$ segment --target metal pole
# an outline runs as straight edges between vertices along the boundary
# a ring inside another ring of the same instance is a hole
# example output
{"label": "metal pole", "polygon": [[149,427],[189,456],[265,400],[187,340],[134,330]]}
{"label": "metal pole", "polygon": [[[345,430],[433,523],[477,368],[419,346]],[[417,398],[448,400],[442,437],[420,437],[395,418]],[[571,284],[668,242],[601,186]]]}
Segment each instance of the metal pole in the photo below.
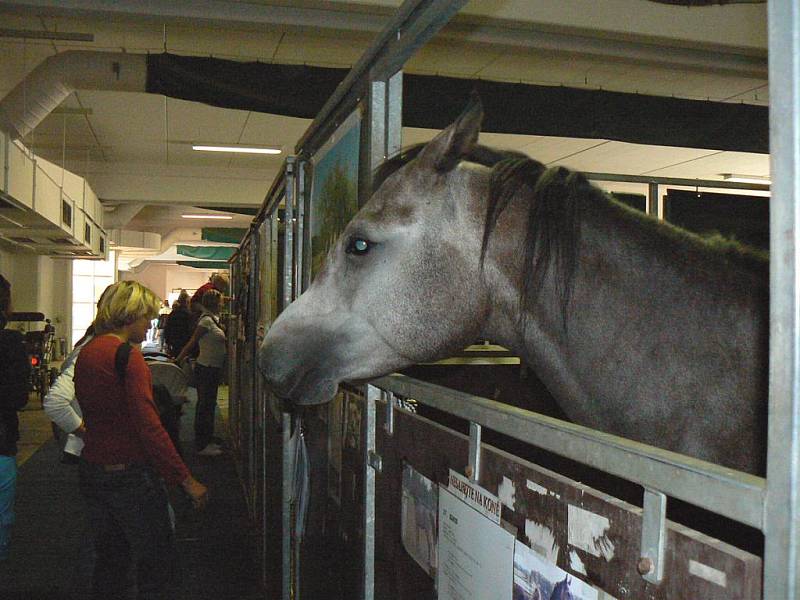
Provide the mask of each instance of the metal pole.
{"label": "metal pole", "polygon": [[295,161],[294,157],[287,157],[286,162],[285,176],[286,180],[285,190],[284,229],[285,234],[284,241],[284,282],[283,291],[284,297],[283,308],[285,308],[290,304],[294,297],[293,274],[293,221],[294,213],[293,209],[294,199],[294,169]]}
{"label": "metal pole", "polygon": [[662,219],[659,208],[659,184],[655,182],[651,182],[648,184],[647,207],[647,214],[659,219]]}
{"label": "metal pole", "polygon": [[468,471],[467,476],[473,483],[478,483],[480,479],[481,457],[481,448],[482,426],[474,422],[470,422],[470,433],[469,456]]}
{"label": "metal pole", "polygon": [[770,214],[770,293],[770,376],[767,477],[765,512],[764,599],[787,600],[796,598],[800,592],[798,560],[800,500],[798,496],[798,480],[800,476],[800,383],[798,363],[800,356],[800,321],[798,315],[798,212],[800,208],[800,97],[800,5],[794,0],[771,0],[768,4],[769,34],[770,135],[772,187]]}
{"label": "metal pole", "polygon": [[380,458],[376,453],[376,400],[381,396],[381,390],[368,384],[364,401],[364,412],[362,433],[364,469],[364,513],[363,517],[364,533],[364,549],[363,600],[374,600],[375,523],[376,519],[375,501],[376,475],[380,468]]}
{"label": "metal pole", "polygon": [[305,173],[306,161],[300,160],[297,164],[296,187],[297,191],[296,198],[296,224],[297,238],[295,246],[296,258],[296,267],[295,280],[296,292],[298,296],[304,291],[308,283],[304,273],[305,235],[304,233],[306,197],[305,188]]}
{"label": "metal pole", "polygon": [[292,600],[292,568],[292,539],[293,535],[291,514],[293,481],[293,455],[291,445],[291,414],[283,412],[282,417],[282,550],[282,600]]}

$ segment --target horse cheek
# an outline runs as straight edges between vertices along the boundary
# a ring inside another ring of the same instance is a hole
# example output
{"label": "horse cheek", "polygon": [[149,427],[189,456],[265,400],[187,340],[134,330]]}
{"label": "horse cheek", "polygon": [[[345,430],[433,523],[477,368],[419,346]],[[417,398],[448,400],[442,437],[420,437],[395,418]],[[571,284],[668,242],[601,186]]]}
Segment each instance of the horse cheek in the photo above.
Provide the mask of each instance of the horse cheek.
{"label": "horse cheek", "polygon": [[464,263],[457,258],[453,248],[444,245],[422,255],[414,265],[407,280],[414,282],[405,295],[396,319],[396,328],[404,328],[401,343],[407,351],[417,357],[418,362],[442,358],[469,343],[477,336],[480,328],[480,301],[482,293],[475,277],[470,274]]}

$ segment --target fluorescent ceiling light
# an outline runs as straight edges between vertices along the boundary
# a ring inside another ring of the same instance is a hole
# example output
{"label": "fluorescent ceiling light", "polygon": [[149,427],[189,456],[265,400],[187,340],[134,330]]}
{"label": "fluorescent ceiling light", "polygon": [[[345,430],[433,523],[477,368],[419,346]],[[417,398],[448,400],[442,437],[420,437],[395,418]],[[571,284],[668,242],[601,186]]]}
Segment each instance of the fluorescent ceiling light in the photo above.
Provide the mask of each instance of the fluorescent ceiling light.
{"label": "fluorescent ceiling light", "polygon": [[181,218],[190,219],[210,219],[229,220],[234,217],[229,215],[209,214],[183,214]]}
{"label": "fluorescent ceiling light", "polygon": [[771,185],[771,181],[769,177],[740,174],[721,174],[723,180],[731,182],[744,183],[758,184]]}
{"label": "fluorescent ceiling light", "polygon": [[242,153],[269,154],[275,155],[277,154],[281,154],[281,149],[277,148],[263,147],[231,146],[209,145],[201,145],[193,144],[192,149],[198,151],[219,152]]}

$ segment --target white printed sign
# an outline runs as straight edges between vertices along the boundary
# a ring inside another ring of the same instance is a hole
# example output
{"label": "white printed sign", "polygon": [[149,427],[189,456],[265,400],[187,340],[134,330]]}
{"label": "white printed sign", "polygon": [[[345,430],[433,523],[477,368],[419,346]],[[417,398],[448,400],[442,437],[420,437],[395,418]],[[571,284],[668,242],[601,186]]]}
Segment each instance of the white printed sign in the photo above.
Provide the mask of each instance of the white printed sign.
{"label": "white printed sign", "polygon": [[450,492],[487,517],[497,524],[500,524],[501,510],[501,504],[498,497],[492,494],[477,484],[470,481],[464,476],[450,468],[449,475],[449,483],[448,488]]}
{"label": "white printed sign", "polygon": [[439,487],[439,525],[437,585],[439,600],[506,600],[512,597],[514,562],[514,536],[497,524],[484,517],[445,488]]}

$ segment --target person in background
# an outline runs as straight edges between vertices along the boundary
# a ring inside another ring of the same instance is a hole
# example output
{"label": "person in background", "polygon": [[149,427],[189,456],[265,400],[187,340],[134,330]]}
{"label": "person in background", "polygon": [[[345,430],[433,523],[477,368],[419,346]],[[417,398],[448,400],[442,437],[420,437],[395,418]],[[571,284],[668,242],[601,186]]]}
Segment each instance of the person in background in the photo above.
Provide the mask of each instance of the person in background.
{"label": "person in background", "polygon": [[[96,558],[92,586],[95,599],[163,598],[172,575],[175,553],[165,483],[180,485],[199,509],[207,501],[207,488],[192,477],[162,425],[153,399],[150,372],[137,346],[145,339],[150,319],[157,315],[161,301],[154,293],[137,282],[124,281],[111,285],[99,306],[95,322],[95,335],[82,349],[75,365],[74,384],[86,426],[79,470],[79,483],[87,508],[89,525],[93,535]],[[117,355],[121,344],[133,344],[121,375],[118,371]]]}
{"label": "person in background", "polygon": [[210,277],[208,282],[197,289],[190,299],[190,312],[194,318],[190,329],[194,330],[197,324],[204,313],[201,301],[207,291],[214,290],[220,292],[223,298],[229,294],[229,279],[227,274],[223,273],[213,273]]}
{"label": "person in background", "polygon": [[[87,329],[83,337],[76,342],[72,351],[67,357],[62,365],[60,374],[48,391],[43,401],[43,407],[46,414],[53,423],[68,435],[64,450],[62,462],[76,462],[81,452],[83,445],[82,439],[85,432],[85,426],[80,407],[75,396],[74,377],[75,362],[83,346],[94,337],[95,326],[93,322]],[[98,300],[98,307],[111,287],[107,286]]]}
{"label": "person in background", "polygon": [[217,393],[227,352],[226,335],[220,324],[219,315],[223,296],[217,289],[206,291],[201,300],[203,313],[189,341],[184,347],[175,361],[179,364],[198,344],[199,352],[195,369],[197,396],[197,403],[195,417],[195,444],[199,454],[203,456],[217,456],[222,453],[221,447],[213,442],[215,413],[217,401]]}
{"label": "person in background", "polygon": [[8,558],[10,550],[10,531],[15,518],[14,507],[17,473],[16,456],[19,437],[19,424],[17,412],[24,407],[28,399],[30,365],[21,332],[5,328],[11,313],[11,284],[0,274],[0,563]]}
{"label": "person in background", "polygon": [[229,279],[227,273],[213,273],[210,277],[208,282],[199,287],[195,292],[191,298],[190,303],[193,307],[196,303],[198,307],[200,307],[202,298],[207,291],[214,289],[220,292],[224,296],[228,295],[229,287]]}
{"label": "person in background", "polygon": [[155,341],[158,345],[159,348],[162,352],[164,349],[164,334],[165,326],[171,311],[168,300],[165,299],[159,311],[157,323],[157,328],[155,337]]}
{"label": "person in background", "polygon": [[163,335],[165,346],[165,350],[170,356],[174,357],[178,355],[190,338],[192,333],[191,324],[191,315],[189,309],[189,302],[190,298],[188,292],[183,288],[173,306],[172,310],[166,323]]}

